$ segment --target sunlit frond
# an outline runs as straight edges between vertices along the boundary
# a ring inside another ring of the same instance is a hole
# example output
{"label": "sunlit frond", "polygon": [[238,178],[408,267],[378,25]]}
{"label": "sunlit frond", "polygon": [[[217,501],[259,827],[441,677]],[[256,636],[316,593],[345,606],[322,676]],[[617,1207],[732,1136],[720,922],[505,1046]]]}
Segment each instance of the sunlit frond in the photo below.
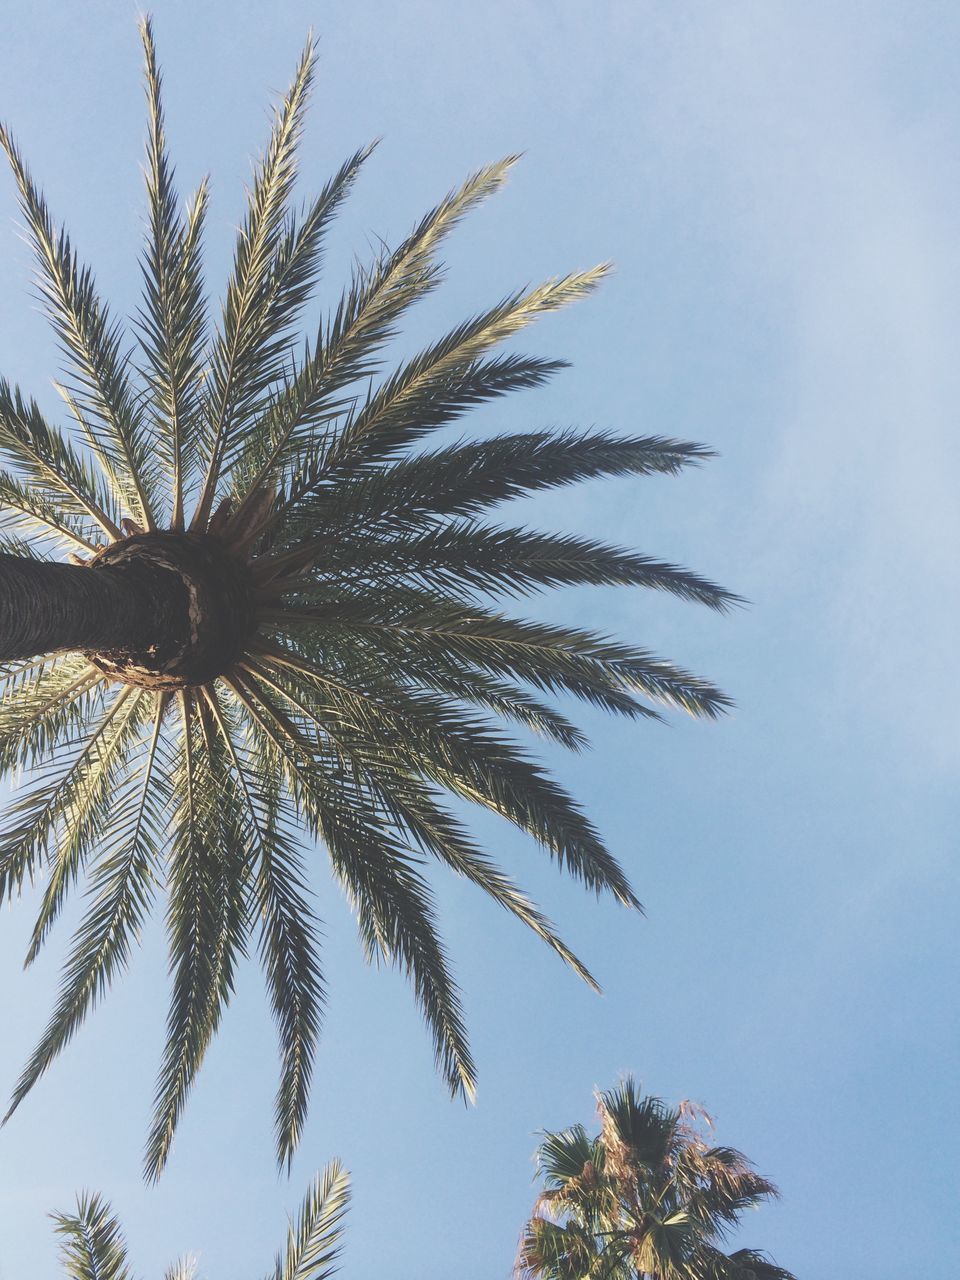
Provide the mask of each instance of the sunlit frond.
{"label": "sunlit frond", "polygon": [[[50,870],[46,888],[27,952],[27,964],[33,962],[60,912],[67,893],[92,855],[102,849],[104,840],[109,840],[120,810],[116,801],[123,795],[130,767],[131,755],[152,709],[153,699],[142,691],[123,688],[116,696],[99,729],[82,747],[68,777],[58,781],[56,793],[59,798],[57,817],[58,833],[55,847],[50,854]],[[45,808],[37,823],[49,828],[49,810]]]}
{"label": "sunlit frond", "polygon": [[70,514],[92,520],[110,537],[120,537],[119,515],[114,506],[112,494],[106,490],[87,462],[76,453],[69,441],[47,423],[35,402],[25,400],[20,391],[0,378],[0,451],[29,482],[32,494]]}
{"label": "sunlit frond", "polygon": [[61,1241],[60,1259],[66,1274],[73,1280],[133,1280],[128,1264],[126,1243],[119,1223],[113,1214],[110,1205],[98,1195],[83,1194],[78,1199],[75,1214],[54,1214],[55,1230]]}
{"label": "sunlit frond", "polygon": [[78,548],[89,554],[96,549],[95,536],[88,523],[37,494],[8,473],[0,470],[0,527],[10,528],[16,537],[31,533],[34,539],[51,539],[61,547]]}
{"label": "sunlit frond", "polygon": [[[137,699],[127,687],[98,707],[82,730],[77,728],[69,745],[61,749],[54,763],[32,773],[33,786],[10,805],[4,827],[0,832],[0,883],[7,894],[33,876],[44,857],[53,856],[57,889],[50,885],[51,903],[60,903],[62,890],[71,883],[87,851],[87,844],[70,842],[70,820],[74,813],[85,815],[87,801],[100,795],[97,783],[106,769],[121,768],[136,725],[131,723]],[[58,834],[69,839],[62,859],[54,852]]]}
{"label": "sunlit frond", "polygon": [[157,64],[150,18],[141,21],[149,120],[146,178],[151,227],[141,267],[145,296],[139,316],[139,332],[147,363],[147,378],[155,414],[157,448],[161,449],[172,493],[171,528],[184,528],[183,491],[195,456],[199,424],[199,402],[205,363],[204,341],[206,324],[201,257],[201,244],[208,192],[204,181],[184,214],[179,213],[173,170],[166,148],[161,74]]}
{"label": "sunlit frond", "polygon": [[349,1178],[339,1161],[332,1161],[314,1181],[304,1199],[296,1219],[289,1224],[286,1250],[279,1254],[270,1280],[327,1280],[335,1274],[342,1246],[341,1224],[349,1206],[350,1198]]}
{"label": "sunlit frond", "polygon": [[[301,467],[326,439],[314,436],[314,428],[329,421],[332,410],[341,409],[344,390],[379,369],[381,346],[395,334],[398,319],[413,304],[435,288],[442,276],[434,258],[437,248],[463,217],[502,185],[517,156],[508,156],[502,161],[479,170],[428,213],[404,242],[394,251],[384,253],[369,269],[358,268],[332,319],[264,419],[271,445],[257,478],[264,481],[272,469],[295,460]],[[294,502],[309,490],[312,477],[294,478],[289,502]],[[236,516],[240,518],[255,488],[251,486]]]}
{"label": "sunlit frond", "polygon": [[113,792],[110,816],[99,836],[99,856],[87,895],[89,907],[77,931],[64,971],[57,1005],[42,1038],[22,1074],[11,1106],[18,1104],[76,1032],[91,1007],[101,998],[116,972],[124,970],[154,896],[165,839],[163,826],[164,768],[170,761],[160,761],[160,735],[167,702],[164,697],[156,701],[153,724],[140,761],[125,784]]}
{"label": "sunlit frond", "polygon": [[154,528],[151,494],[153,475],[149,440],[123,351],[123,334],[96,293],[92,273],[80,263],[66,232],[55,228],[45,200],[35,184],[8,130],[0,124],[0,143],[8,156],[20,194],[22,208],[40,270],[40,289],[60,345],[68,357],[77,385],[78,398],[95,421],[97,433],[105,451],[122,473],[128,510],[146,527]]}
{"label": "sunlit frond", "polygon": [[105,690],[104,676],[81,655],[67,654],[44,660],[18,664],[6,669],[0,694],[0,766],[5,770],[46,761],[60,744],[71,740],[89,719],[96,700],[102,697]]}
{"label": "sunlit frond", "polygon": [[221,470],[232,432],[260,405],[267,389],[283,374],[286,351],[285,334],[315,276],[322,218],[309,223],[302,237],[289,225],[287,215],[296,173],[296,155],[315,63],[315,47],[312,38],[306,45],[291,86],[277,113],[269,145],[255,173],[246,216],[240,229],[220,327],[213,341],[205,430],[206,473],[192,528],[204,528],[210,515]]}

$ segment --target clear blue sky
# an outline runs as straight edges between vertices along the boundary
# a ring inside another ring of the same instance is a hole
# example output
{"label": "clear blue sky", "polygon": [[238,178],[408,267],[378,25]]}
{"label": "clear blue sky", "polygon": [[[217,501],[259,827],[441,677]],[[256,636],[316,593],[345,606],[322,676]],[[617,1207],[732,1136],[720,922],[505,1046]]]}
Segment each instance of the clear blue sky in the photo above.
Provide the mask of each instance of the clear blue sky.
{"label": "clear blue sky", "polygon": [[[545,615],[585,620],[662,651],[719,681],[739,703],[726,722],[655,727],[583,718],[597,745],[587,758],[553,762],[599,821],[647,904],[646,921],[588,899],[523,841],[491,821],[479,829],[547,907],[606,986],[603,999],[582,988],[543,947],[460,883],[440,881],[446,933],[464,991],[481,1077],[476,1109],[448,1102],[410,995],[395,974],[364,970],[346,906],[318,870],[331,1003],[309,1126],[289,1183],[272,1166],[273,1035],[258,975],[248,970],[183,1121],[171,1167],[155,1191],[138,1180],[167,999],[159,928],[151,930],[133,969],[0,1136],[0,1278],[23,1280],[57,1275],[47,1210],[66,1207],[79,1187],[102,1189],[125,1219],[138,1274],[155,1277],[179,1251],[194,1251],[208,1280],[261,1276],[312,1171],[339,1154],[355,1177],[344,1276],[505,1279],[531,1198],[535,1131],[592,1119],[592,1091],[628,1069],[666,1099],[697,1098],[717,1117],[719,1140],[741,1147],[782,1187],[783,1202],[749,1217],[745,1237],[803,1276],[952,1277],[960,1271],[957,1231],[958,711],[960,393],[960,7],[928,0],[689,0],[425,0],[263,4],[155,0],[157,38],[166,76],[169,131],[184,189],[212,172],[209,284],[223,281],[250,155],[265,139],[268,91],[286,86],[309,25],[321,35],[321,68],[304,156],[304,191],[315,188],[361,142],[385,136],[335,234],[322,302],[331,302],[351,258],[382,237],[392,242],[469,169],[518,148],[527,153],[509,186],[450,243],[448,287],[419,312],[410,338],[422,340],[518,285],[611,257],[617,273],[593,300],[542,324],[524,346],[575,362],[552,387],[476,415],[472,430],[591,424],[705,440],[723,457],[683,479],[612,482],[532,503],[523,515],[547,527],[565,525],[686,563],[750,598],[751,608],[725,619],[644,594],[566,593],[543,605]],[[131,312],[143,219],[140,57],[133,4],[7,1],[0,55],[0,107],[108,297]],[[30,256],[17,234],[12,182],[0,182],[0,368],[53,408],[56,355],[29,289]],[[19,967],[31,912],[21,904],[0,915],[0,1089],[11,1086],[54,998],[58,946],[27,975]]]}

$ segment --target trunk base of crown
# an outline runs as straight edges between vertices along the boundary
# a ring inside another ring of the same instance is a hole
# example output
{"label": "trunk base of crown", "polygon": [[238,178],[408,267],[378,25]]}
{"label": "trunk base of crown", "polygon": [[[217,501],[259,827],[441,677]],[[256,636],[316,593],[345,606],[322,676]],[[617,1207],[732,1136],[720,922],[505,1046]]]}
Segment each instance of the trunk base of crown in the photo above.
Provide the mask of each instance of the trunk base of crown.
{"label": "trunk base of crown", "polygon": [[146,605],[157,613],[156,641],[143,650],[101,650],[86,654],[90,661],[111,678],[137,687],[172,690],[207,683],[233,666],[256,627],[249,571],[224,542],[210,534],[159,532],[132,535],[107,547],[90,562],[91,571],[123,574],[143,596]]}

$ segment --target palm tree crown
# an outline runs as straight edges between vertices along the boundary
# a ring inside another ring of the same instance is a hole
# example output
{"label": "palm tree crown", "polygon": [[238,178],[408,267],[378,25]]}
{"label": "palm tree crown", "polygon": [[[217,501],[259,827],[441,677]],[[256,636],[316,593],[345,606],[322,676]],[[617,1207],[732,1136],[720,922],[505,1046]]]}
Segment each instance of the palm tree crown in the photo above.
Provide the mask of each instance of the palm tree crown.
{"label": "palm tree crown", "polygon": [[600,267],[510,295],[466,321],[392,372],[382,372],[383,352],[405,310],[439,284],[438,246],[464,215],[503,183],[513,158],[481,170],[442,200],[399,246],[357,271],[311,343],[295,347],[294,325],[318,278],[326,229],[372,148],[354,153],[303,212],[292,209],[297,149],[315,58],[308,42],[255,173],[218,324],[208,318],[200,264],[207,184],[180,211],[167,146],[150,21],[145,22],[149,228],[134,355],[65,233],[58,229],[9,132],[0,129],[39,266],[42,293],[70,371],[61,390],[71,424],[61,432],[20,391],[0,381],[0,496],[9,535],[0,550],[0,619],[25,619],[16,636],[7,631],[0,714],[0,767],[37,771],[0,832],[0,893],[9,897],[45,865],[49,877],[28,955],[36,956],[77,879],[88,876],[85,914],[71,946],[55,1011],[13,1094],[11,1112],[23,1100],[121,969],[161,887],[166,891],[172,998],[145,1170],[153,1178],[162,1170],[186,1096],[230,996],[237,962],[253,938],[266,975],[282,1052],[276,1119],[279,1160],[290,1161],[303,1125],[324,994],[301,829],[322,843],[354,909],[367,956],[389,958],[409,974],[450,1090],[473,1094],[475,1073],[423,866],[430,857],[475,883],[542,938],[589,983],[594,981],[538,909],[487,856],[443,803],[446,792],[494,811],[531,836],[588,889],[639,906],[626,877],[581,809],[484,713],[507,719],[576,751],[585,738],[543,695],[570,694],[627,717],[657,717],[654,703],[713,718],[728,704],[716,687],[657,657],[583,629],[533,623],[499,612],[492,599],[567,584],[638,584],[723,610],[736,598],[690,571],[587,539],[488,524],[482,513],[506,499],[600,475],[674,474],[709,455],[702,446],[669,439],[566,431],[505,434],[418,452],[427,435],[495,396],[540,385],[564,362],[491,351],[533,320],[590,292],[605,273]]}
{"label": "palm tree crown", "polygon": [[[349,1177],[338,1161],[332,1161],[314,1180],[305,1196],[296,1219],[290,1222],[285,1249],[279,1253],[267,1280],[329,1280],[336,1272],[342,1245],[342,1221],[349,1205],[350,1195]],[[134,1273],[130,1270],[126,1243],[121,1227],[110,1206],[99,1194],[79,1195],[74,1213],[54,1213],[55,1230],[61,1239],[61,1259],[65,1274],[73,1280],[132,1280]],[[163,1280],[193,1280],[197,1273],[194,1261],[185,1258],[166,1270]]]}
{"label": "palm tree crown", "polygon": [[709,1145],[702,1126],[710,1117],[688,1102],[672,1109],[656,1097],[642,1096],[629,1077],[613,1090],[597,1095],[602,1131],[592,1139],[581,1124],[557,1133],[546,1133],[536,1156],[545,1186],[521,1240],[517,1272],[530,1280],[796,1280],[761,1253],[748,1247],[726,1254],[720,1247],[745,1210],[778,1195],[773,1183],[757,1174],[744,1155],[730,1148]]}

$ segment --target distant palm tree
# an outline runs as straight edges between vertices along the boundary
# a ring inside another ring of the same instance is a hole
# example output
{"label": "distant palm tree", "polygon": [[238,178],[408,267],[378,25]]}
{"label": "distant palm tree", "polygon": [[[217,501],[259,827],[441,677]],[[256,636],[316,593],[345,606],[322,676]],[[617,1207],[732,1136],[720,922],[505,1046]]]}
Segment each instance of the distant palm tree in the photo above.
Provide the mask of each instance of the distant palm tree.
{"label": "distant palm tree", "polygon": [[[0,474],[0,497],[10,535],[0,549],[0,767],[39,769],[0,835],[0,895],[11,896],[46,863],[50,875],[27,958],[35,958],[80,873],[90,874],[86,904],[51,1021],[13,1092],[12,1112],[72,1036],[128,957],[157,891],[165,887],[173,992],[145,1171],[159,1176],[189,1089],[232,990],[236,965],[255,932],[283,1053],[276,1114],[279,1160],[290,1161],[304,1121],[324,991],[300,828],[322,842],[354,908],[367,956],[390,958],[409,974],[451,1091],[473,1094],[474,1068],[422,866],[428,855],[471,880],[536,932],[588,982],[594,981],[536,908],[478,846],[442,802],[445,791],[496,812],[532,836],[590,889],[639,906],[625,875],[574,801],[476,708],[495,713],[577,751],[585,738],[536,692],[571,694],[620,715],[657,716],[645,700],[715,717],[728,703],[716,687],[658,658],[586,630],[518,620],[493,609],[489,597],[580,583],[641,584],[723,611],[736,597],[689,571],[584,538],[485,524],[480,513],[510,498],[600,475],[675,473],[709,455],[704,447],[675,440],[570,431],[503,434],[415,453],[412,448],[480,402],[546,381],[564,362],[489,351],[538,316],[592,291],[603,267],[505,297],[370,386],[403,312],[440,282],[435,250],[460,218],[503,182],[513,158],[479,171],[352,280],[312,343],[296,348],[293,326],[318,277],[327,227],[371,148],[356,152],[301,214],[291,210],[297,151],[315,56],[309,43],[256,169],[219,324],[208,322],[200,267],[207,185],[179,212],[165,143],[160,81],[149,20],[141,28],[147,58],[149,231],[133,353],[33,181],[9,133],[0,128],[39,265],[40,288],[70,370],[61,391],[72,425],[62,433],[18,390],[0,381],[0,451],[15,470]],[[74,565],[50,558],[72,545]]]}
{"label": "distant palm tree", "polygon": [[615,1089],[598,1095],[601,1132],[591,1139],[581,1124],[557,1133],[547,1133],[538,1151],[538,1162],[545,1186],[521,1240],[517,1274],[535,1280],[795,1280],[794,1275],[748,1247],[727,1254],[720,1247],[746,1210],[778,1194],[773,1184],[758,1174],[740,1151],[708,1144],[702,1129],[707,1115],[687,1102],[673,1109],[656,1097],[643,1097],[629,1077]]}
{"label": "distant palm tree", "polygon": [[[315,1179],[305,1197],[296,1220],[290,1223],[285,1250],[277,1255],[275,1266],[266,1280],[327,1280],[335,1274],[341,1249],[341,1223],[349,1204],[350,1194],[349,1177],[337,1161],[333,1161]],[[133,1273],[128,1265],[127,1246],[121,1228],[108,1203],[95,1193],[78,1196],[76,1211],[71,1214],[54,1214],[55,1230],[62,1239],[61,1258],[65,1273],[73,1280],[132,1280]],[[189,1259],[183,1259],[166,1270],[163,1280],[193,1280],[196,1265]]]}

